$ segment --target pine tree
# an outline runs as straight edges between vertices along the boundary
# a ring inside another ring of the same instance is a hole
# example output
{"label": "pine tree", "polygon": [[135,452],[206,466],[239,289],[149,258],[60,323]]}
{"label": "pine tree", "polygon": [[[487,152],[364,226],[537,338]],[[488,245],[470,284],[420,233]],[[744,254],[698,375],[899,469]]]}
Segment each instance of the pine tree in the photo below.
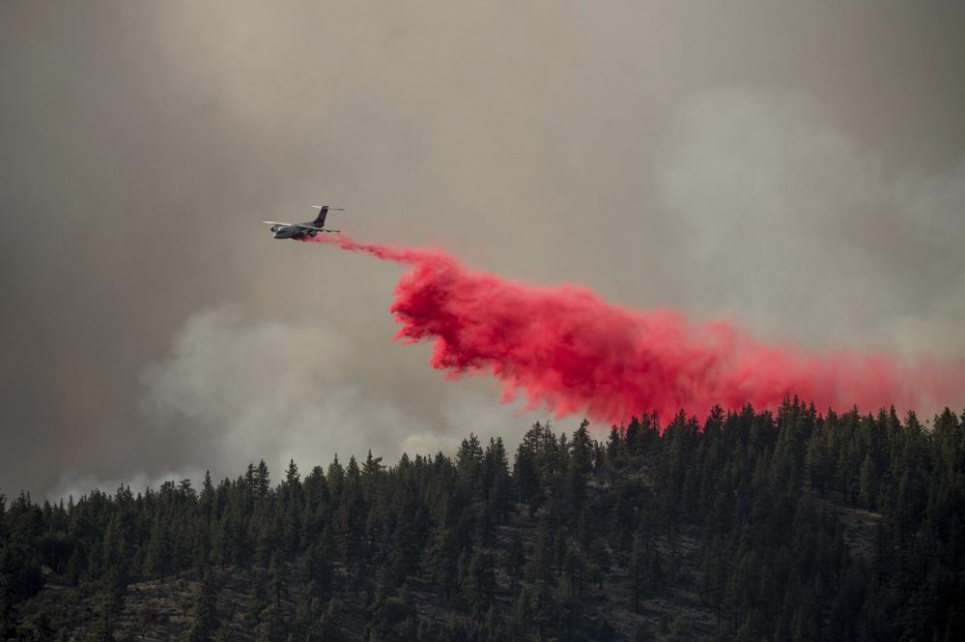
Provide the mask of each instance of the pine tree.
{"label": "pine tree", "polygon": [[264,501],[268,496],[271,490],[269,470],[264,460],[260,460],[257,467],[254,472],[252,490],[256,501]]}
{"label": "pine tree", "polygon": [[192,610],[192,621],[182,638],[186,642],[209,642],[214,639],[218,625],[219,620],[216,607],[217,589],[210,575],[205,574],[199,587],[195,605]]}
{"label": "pine tree", "polygon": [[312,642],[343,642],[345,638],[342,633],[339,615],[334,600],[329,602],[323,614],[319,623],[317,636]]}
{"label": "pine tree", "polygon": [[518,530],[514,530],[510,544],[507,557],[507,574],[510,578],[510,586],[511,590],[515,588],[516,582],[521,576],[524,569],[526,560],[525,549],[522,539]]}
{"label": "pine tree", "polygon": [[460,558],[459,564],[460,574],[460,585],[463,598],[474,618],[478,623],[493,602],[496,585],[493,560],[490,555],[476,551],[471,557],[464,551]]}
{"label": "pine tree", "polygon": [[444,597],[447,601],[451,599],[458,582],[458,568],[459,552],[455,536],[450,529],[443,527],[437,531],[430,545],[428,556],[428,569],[431,582],[442,591]]}
{"label": "pine tree", "polygon": [[873,459],[869,453],[865,457],[860,470],[859,491],[859,495],[862,505],[870,510],[875,510],[877,506],[877,475]]}
{"label": "pine tree", "polygon": [[305,501],[297,465],[291,459],[286,473],[286,477],[281,489],[281,495],[283,516],[284,521],[281,534],[282,544],[286,553],[293,556],[298,550],[301,538],[304,507]]}

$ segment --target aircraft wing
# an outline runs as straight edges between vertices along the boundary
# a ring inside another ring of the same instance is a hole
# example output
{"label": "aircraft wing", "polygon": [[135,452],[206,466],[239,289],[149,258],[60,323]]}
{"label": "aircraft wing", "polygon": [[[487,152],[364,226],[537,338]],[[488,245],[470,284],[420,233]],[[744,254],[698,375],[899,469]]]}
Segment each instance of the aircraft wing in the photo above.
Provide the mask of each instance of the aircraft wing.
{"label": "aircraft wing", "polygon": [[262,221],[263,223],[271,225],[277,225],[290,226],[294,224],[281,222],[271,221]]}
{"label": "aircraft wing", "polygon": [[294,224],[294,226],[302,229],[311,230],[318,232],[329,233],[336,233],[340,230],[325,229],[303,224]]}

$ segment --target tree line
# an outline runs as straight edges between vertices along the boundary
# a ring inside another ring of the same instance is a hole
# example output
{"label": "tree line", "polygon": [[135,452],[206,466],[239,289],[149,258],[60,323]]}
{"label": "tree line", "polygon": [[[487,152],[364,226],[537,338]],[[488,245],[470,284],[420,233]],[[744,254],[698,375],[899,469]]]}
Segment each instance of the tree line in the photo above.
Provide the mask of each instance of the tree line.
{"label": "tree line", "polygon": [[569,435],[537,422],[510,458],[502,440],[467,436],[454,456],[404,456],[391,467],[371,455],[313,467],[304,475],[293,461],[276,484],[263,461],[217,483],[207,474],[197,490],[188,479],[136,494],[126,487],[56,503],[34,501],[25,492],[9,500],[0,494],[0,640],[128,640],[143,636],[151,622],[133,587],[185,579],[191,588],[185,623],[176,633],[184,640],[336,641],[669,640],[954,640],[965,627],[965,417],[946,410],[924,426],[913,412],[900,419],[892,408],[874,414],[821,412],[791,398],[773,412],[713,410],[707,418],[642,416],[595,439],[586,422]]}

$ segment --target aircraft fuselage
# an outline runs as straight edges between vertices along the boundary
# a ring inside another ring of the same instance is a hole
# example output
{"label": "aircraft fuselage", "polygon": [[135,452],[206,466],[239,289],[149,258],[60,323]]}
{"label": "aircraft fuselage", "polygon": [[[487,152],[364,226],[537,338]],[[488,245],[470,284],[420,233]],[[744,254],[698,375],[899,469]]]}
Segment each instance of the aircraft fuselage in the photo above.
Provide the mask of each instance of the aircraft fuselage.
{"label": "aircraft fuselage", "polygon": [[319,214],[313,221],[293,224],[292,223],[273,221],[262,221],[271,226],[270,230],[276,239],[301,239],[305,237],[314,237],[319,233],[338,233],[338,230],[324,228],[327,215],[330,210],[342,210],[342,208],[331,208],[327,205],[312,206],[320,210]]}
{"label": "aircraft fuselage", "polygon": [[[316,234],[316,230],[309,230],[293,225],[276,225],[271,228],[275,239],[294,239],[306,236],[314,237]],[[304,224],[310,226],[314,224],[313,222],[308,222]]]}

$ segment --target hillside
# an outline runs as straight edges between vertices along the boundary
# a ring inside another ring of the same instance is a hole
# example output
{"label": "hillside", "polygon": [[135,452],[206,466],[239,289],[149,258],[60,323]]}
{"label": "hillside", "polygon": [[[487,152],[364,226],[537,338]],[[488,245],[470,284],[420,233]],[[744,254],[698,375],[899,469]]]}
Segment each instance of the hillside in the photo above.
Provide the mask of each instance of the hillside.
{"label": "hillside", "polygon": [[569,436],[535,424],[512,457],[498,440],[483,444],[470,434],[455,457],[405,457],[390,467],[371,455],[301,472],[293,462],[276,485],[264,463],[249,466],[243,475],[216,483],[208,477],[197,491],[187,481],[137,495],[123,487],[111,495],[98,492],[64,505],[36,504],[26,494],[0,503],[0,631],[6,639],[41,640],[502,640],[952,640],[965,621],[965,539],[961,523],[965,502],[965,423],[947,410],[924,427],[914,414],[823,414],[794,400],[773,413],[715,411],[702,422],[682,414],[661,426],[656,417],[643,417],[597,442],[585,424]]}

